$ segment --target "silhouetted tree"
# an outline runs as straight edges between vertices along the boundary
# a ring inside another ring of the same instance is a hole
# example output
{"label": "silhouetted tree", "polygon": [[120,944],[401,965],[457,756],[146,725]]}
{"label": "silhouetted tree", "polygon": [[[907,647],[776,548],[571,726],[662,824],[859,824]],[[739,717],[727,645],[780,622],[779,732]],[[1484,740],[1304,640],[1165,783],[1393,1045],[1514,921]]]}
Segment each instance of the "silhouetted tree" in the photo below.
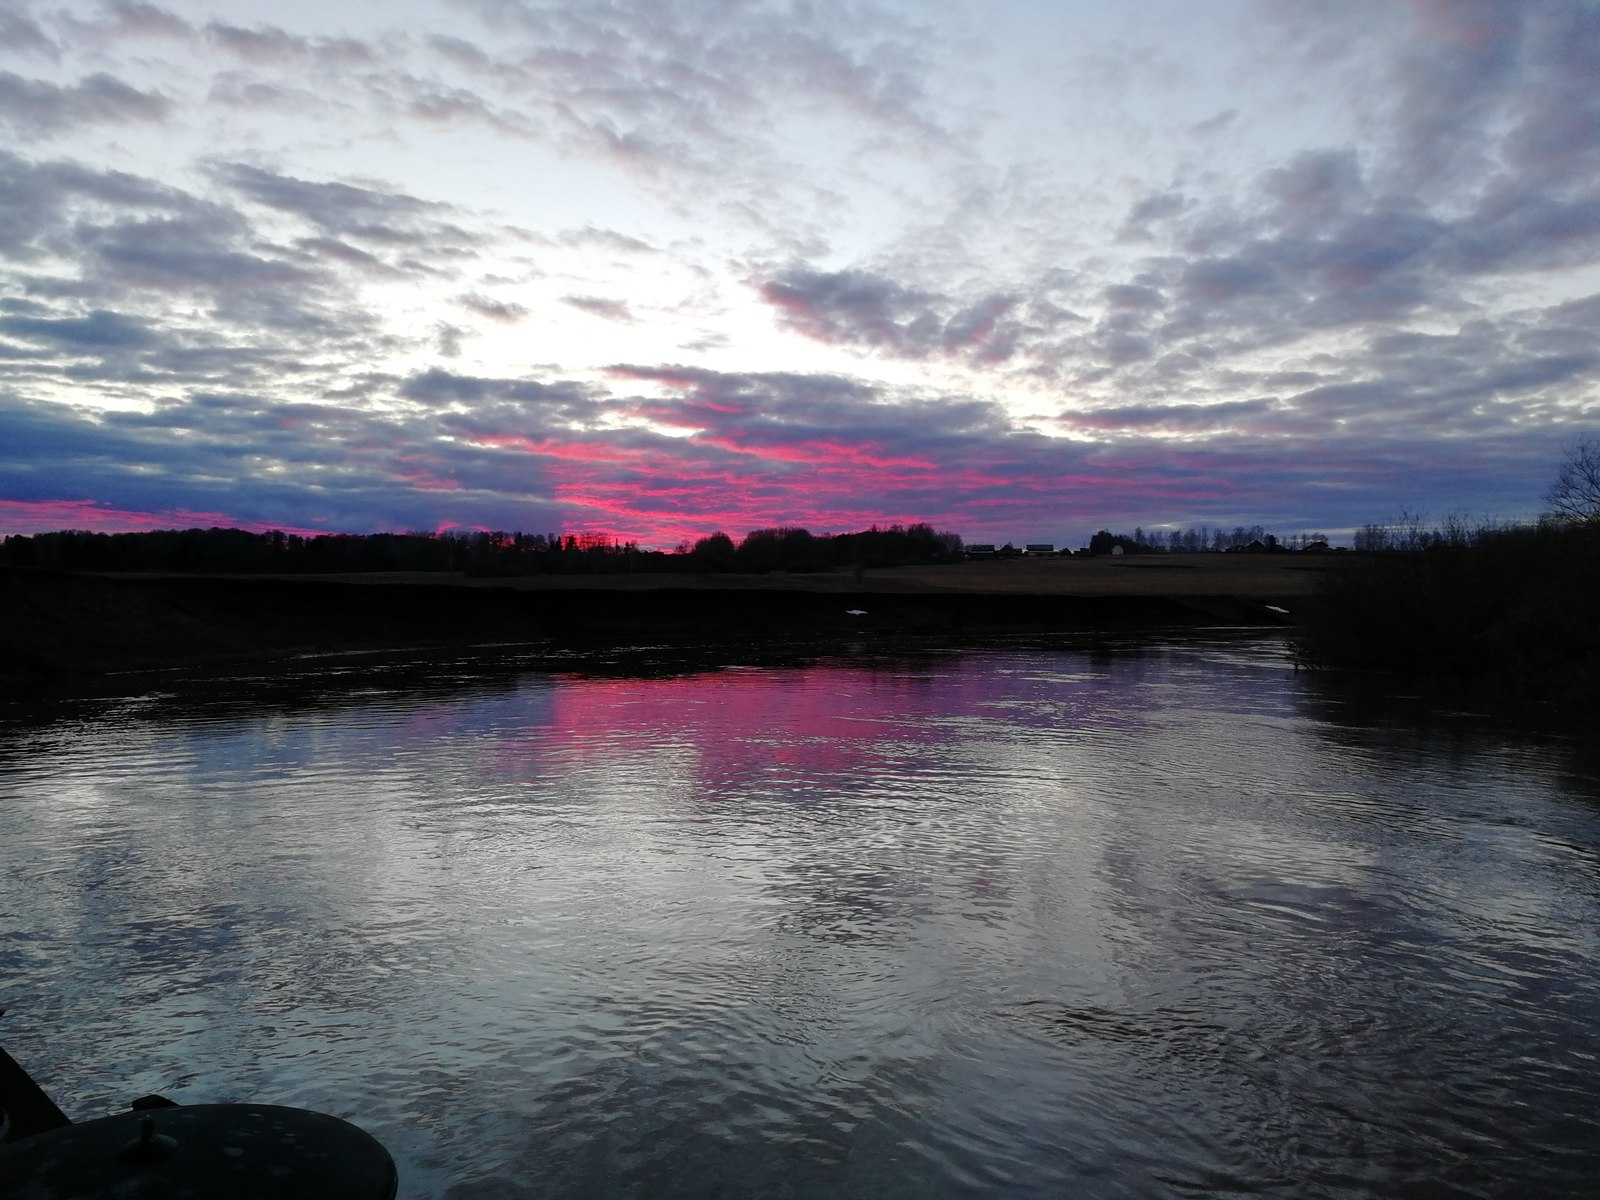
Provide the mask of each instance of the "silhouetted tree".
{"label": "silhouetted tree", "polygon": [[736,551],[733,541],[726,533],[719,531],[697,541],[689,556],[699,570],[710,570],[723,571],[731,569],[734,564]]}
{"label": "silhouetted tree", "polygon": [[1585,522],[1600,521],[1600,440],[1586,439],[1568,448],[1565,460],[1560,464],[1555,480],[1544,496],[1551,515],[1563,520]]}

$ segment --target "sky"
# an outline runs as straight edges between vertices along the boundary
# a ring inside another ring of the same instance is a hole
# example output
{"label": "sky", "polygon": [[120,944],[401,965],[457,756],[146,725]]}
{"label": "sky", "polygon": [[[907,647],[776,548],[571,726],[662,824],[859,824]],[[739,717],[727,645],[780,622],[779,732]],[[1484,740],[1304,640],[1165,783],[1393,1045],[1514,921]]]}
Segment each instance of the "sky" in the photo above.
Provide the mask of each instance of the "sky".
{"label": "sky", "polygon": [[1082,544],[1096,528],[1263,525],[1282,534],[1341,531],[1407,514],[1513,520],[1535,516],[1565,448],[1600,429],[1600,5],[1590,0],[792,0],[230,0],[229,4],[0,0],[0,533],[211,526],[337,532],[474,529],[604,533],[662,548],[714,531],[797,525],[827,533],[922,520],[975,541]]}

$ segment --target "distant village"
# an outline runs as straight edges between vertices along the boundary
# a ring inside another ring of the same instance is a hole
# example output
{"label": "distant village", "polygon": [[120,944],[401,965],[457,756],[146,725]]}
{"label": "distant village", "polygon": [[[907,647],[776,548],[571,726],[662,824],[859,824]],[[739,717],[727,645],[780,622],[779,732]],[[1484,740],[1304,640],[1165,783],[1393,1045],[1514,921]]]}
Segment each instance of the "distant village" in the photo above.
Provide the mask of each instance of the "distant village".
{"label": "distant village", "polygon": [[1018,548],[1015,544],[967,543],[963,545],[963,557],[969,560],[1052,557],[1089,557],[1134,554],[1197,553],[1326,553],[1344,549],[1332,547],[1326,535],[1320,533],[1298,534],[1283,539],[1257,526],[1227,530],[1199,526],[1187,530],[1147,531],[1139,528],[1131,535],[1102,530],[1093,535],[1086,546],[1075,549],[1050,543],[1029,542]]}

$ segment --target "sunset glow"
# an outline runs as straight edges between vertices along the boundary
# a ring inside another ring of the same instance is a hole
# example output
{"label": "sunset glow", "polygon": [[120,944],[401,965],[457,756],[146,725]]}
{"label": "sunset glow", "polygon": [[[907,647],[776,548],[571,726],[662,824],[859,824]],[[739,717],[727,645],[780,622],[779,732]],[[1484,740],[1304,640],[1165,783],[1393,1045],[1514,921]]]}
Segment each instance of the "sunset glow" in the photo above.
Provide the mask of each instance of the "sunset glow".
{"label": "sunset glow", "polygon": [[760,0],[534,4],[532,0],[296,5],[19,0],[0,13],[0,533],[209,525],[349,532],[439,528],[614,531],[647,547],[776,524],[837,531],[921,520],[980,541],[1080,543],[1096,527],[1264,524],[1279,531],[1344,530],[1400,512],[1530,518],[1566,446],[1600,427],[1600,10],[1582,0],[1287,5],[1272,1],[955,4],[776,5]]}

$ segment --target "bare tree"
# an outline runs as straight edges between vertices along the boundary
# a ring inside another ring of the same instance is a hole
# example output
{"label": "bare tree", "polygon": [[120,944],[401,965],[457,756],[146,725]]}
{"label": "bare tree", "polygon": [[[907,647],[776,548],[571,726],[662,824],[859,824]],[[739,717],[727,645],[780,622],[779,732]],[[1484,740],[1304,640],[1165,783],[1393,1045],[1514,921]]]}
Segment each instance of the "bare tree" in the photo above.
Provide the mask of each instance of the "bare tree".
{"label": "bare tree", "polygon": [[1552,515],[1561,519],[1583,522],[1600,521],[1600,440],[1584,439],[1568,449],[1554,481],[1544,496]]}

